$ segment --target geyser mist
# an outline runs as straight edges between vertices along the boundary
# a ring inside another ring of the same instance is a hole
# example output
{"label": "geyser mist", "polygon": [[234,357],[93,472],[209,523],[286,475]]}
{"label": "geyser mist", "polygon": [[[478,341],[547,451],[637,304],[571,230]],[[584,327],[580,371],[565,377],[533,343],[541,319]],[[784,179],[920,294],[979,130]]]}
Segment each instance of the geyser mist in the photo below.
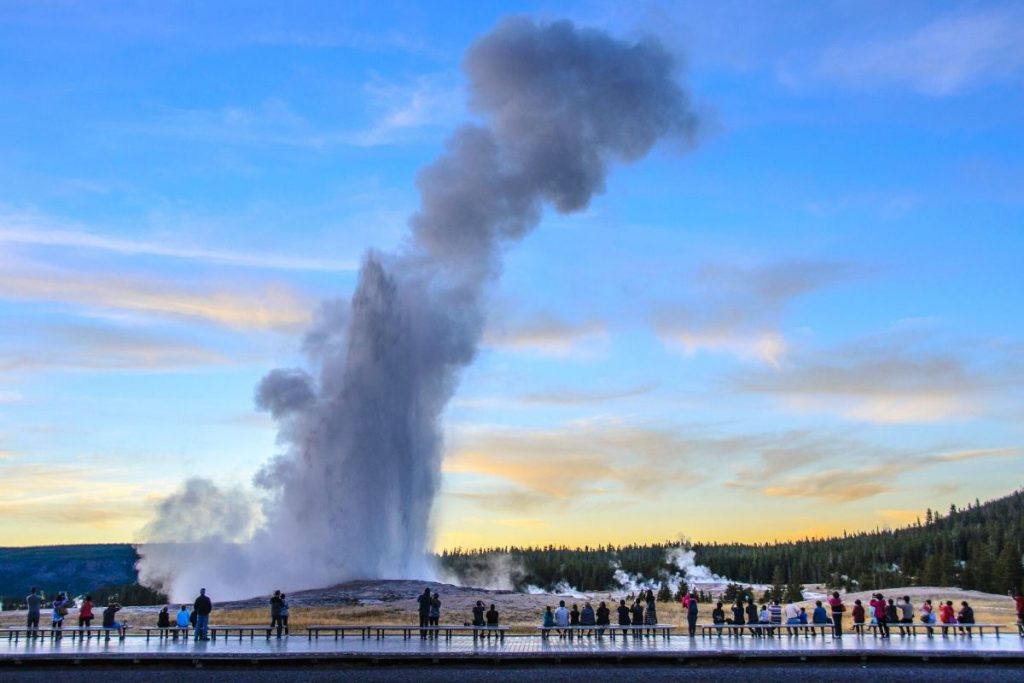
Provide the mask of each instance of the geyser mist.
{"label": "geyser mist", "polygon": [[[688,140],[696,121],[680,83],[672,56],[656,41],[622,42],[600,31],[577,28],[568,21],[544,23],[513,17],[471,45],[464,62],[472,107],[483,123],[462,125],[448,138],[444,154],[418,174],[421,208],[409,219],[410,237],[398,252],[366,254],[351,301],[326,302],[305,342],[307,369],[274,369],[256,388],[256,404],[275,418],[284,452],[264,465],[254,481],[261,494],[259,513],[242,493],[217,491],[211,482],[192,479],[160,506],[159,517],[142,532],[145,542],[180,542],[186,546],[142,545],[139,580],[164,587],[175,600],[192,596],[201,585],[220,599],[330,584],[351,578],[430,577],[431,507],[439,487],[442,448],[441,415],[457,384],[460,370],[474,359],[483,329],[487,286],[500,273],[502,249],[537,226],[545,203],[562,213],[583,210],[604,185],[609,164],[637,160],[664,136]],[[259,517],[254,531],[239,521]],[[216,515],[203,508],[217,498]]]}

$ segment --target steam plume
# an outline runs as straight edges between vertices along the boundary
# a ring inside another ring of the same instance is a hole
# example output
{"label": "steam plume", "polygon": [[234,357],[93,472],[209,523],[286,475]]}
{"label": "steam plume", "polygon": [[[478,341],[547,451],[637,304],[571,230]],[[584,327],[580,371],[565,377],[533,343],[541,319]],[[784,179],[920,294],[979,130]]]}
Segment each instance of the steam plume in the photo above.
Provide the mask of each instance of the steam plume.
{"label": "steam plume", "polygon": [[[458,382],[459,371],[473,360],[482,333],[487,285],[499,273],[502,246],[523,236],[538,224],[545,202],[564,213],[581,210],[603,189],[609,164],[639,159],[663,136],[688,138],[696,122],[669,53],[653,39],[630,44],[565,21],[544,24],[513,17],[471,45],[465,60],[471,105],[484,123],[459,127],[451,136],[441,157],[418,174],[421,207],[410,219],[411,236],[403,249],[393,254],[367,253],[351,303],[328,303],[306,341],[310,370],[274,370],[256,389],[256,404],[275,418],[285,453],[266,465],[255,480],[266,494],[261,527],[244,547],[249,558],[233,560],[235,571],[217,576],[217,555],[209,549],[192,557],[188,586],[165,557],[143,548],[142,578],[164,585],[175,597],[194,594],[198,574],[209,568],[204,584],[221,597],[330,584],[351,578],[430,576],[431,509],[439,484],[442,443],[439,419]],[[163,518],[149,528],[164,531],[160,540],[192,540],[166,532],[174,524]]]}

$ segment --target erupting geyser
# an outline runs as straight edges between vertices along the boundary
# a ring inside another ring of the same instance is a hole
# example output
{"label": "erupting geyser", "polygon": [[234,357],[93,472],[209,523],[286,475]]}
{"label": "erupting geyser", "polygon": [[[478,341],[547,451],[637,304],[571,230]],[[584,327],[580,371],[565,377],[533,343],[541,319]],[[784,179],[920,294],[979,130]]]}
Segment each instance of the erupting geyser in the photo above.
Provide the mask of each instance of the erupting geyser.
{"label": "erupting geyser", "polygon": [[[567,21],[545,24],[514,17],[472,45],[465,59],[471,105],[484,124],[460,126],[449,138],[445,154],[418,174],[421,208],[410,218],[411,237],[397,253],[366,255],[351,303],[327,302],[305,344],[311,370],[273,370],[256,389],[256,404],[274,416],[285,452],[264,466],[255,481],[264,494],[255,524],[253,504],[238,491],[219,491],[206,480],[191,480],[160,506],[158,517],[145,530],[140,567],[141,581],[162,586],[176,599],[192,596],[203,585],[217,598],[242,597],[282,589],[323,586],[352,578],[430,577],[431,509],[439,484],[442,449],[440,417],[457,384],[460,369],[472,362],[482,333],[487,285],[500,272],[502,247],[533,229],[546,202],[562,213],[582,210],[603,186],[610,162],[638,160],[663,136],[690,137],[696,120],[677,78],[673,57],[656,41],[621,42],[600,31],[579,29]],[[188,546],[161,546],[160,541],[186,542]]]}

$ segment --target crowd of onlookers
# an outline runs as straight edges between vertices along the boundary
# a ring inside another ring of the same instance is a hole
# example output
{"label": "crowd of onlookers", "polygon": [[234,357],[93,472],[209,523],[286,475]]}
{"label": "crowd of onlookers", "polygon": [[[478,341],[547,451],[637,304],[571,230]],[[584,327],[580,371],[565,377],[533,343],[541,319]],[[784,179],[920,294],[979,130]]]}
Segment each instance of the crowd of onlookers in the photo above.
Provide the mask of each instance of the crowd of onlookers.
{"label": "crowd of onlookers", "polygon": [[[915,615],[930,636],[939,628],[944,636],[951,631],[969,634],[976,621],[973,609],[965,599],[955,608],[953,600],[934,602],[925,598],[916,608],[909,596],[887,599],[880,593],[874,594],[866,606],[861,599],[855,599],[849,610],[837,591],[825,600],[816,600],[811,612],[789,600],[784,606],[775,600],[758,605],[752,597],[741,597],[727,607],[719,600],[711,611],[711,624],[722,629],[727,625],[749,631],[754,636],[771,635],[778,629],[811,625],[831,628],[834,638],[843,637],[844,615],[849,611],[852,630],[861,634],[869,626],[876,628],[880,638],[890,638],[894,629],[900,636],[912,634]],[[560,600],[558,608],[546,607],[541,617],[541,628],[555,630],[561,637],[578,628],[600,636],[612,624],[612,607],[619,627],[631,627],[630,632],[637,637],[654,632],[659,623],[655,596],[652,589],[610,605],[601,600],[595,608],[588,599],[580,610],[577,604],[567,607],[565,600]],[[158,612],[156,627],[186,631],[191,628],[196,640],[208,640],[209,619],[213,606],[204,587],[190,609],[183,603],[172,622],[169,605]],[[428,588],[417,598],[421,638],[436,637],[440,619],[441,602],[439,593]],[[277,589],[270,599],[270,631],[276,630],[277,637],[289,634],[289,606],[285,594]],[[497,627],[501,616],[493,603],[487,608],[479,599],[473,607],[471,625],[477,627]],[[60,592],[50,603],[52,629],[60,630],[75,601]],[[681,605],[690,636],[695,637],[700,609],[697,594],[692,593],[682,596]],[[44,601],[34,586],[26,599],[28,629],[38,629]],[[116,630],[122,637],[129,624],[115,618],[122,605],[112,600],[102,611],[102,628]],[[95,615],[92,597],[87,594],[78,608],[78,628],[90,628]],[[1014,593],[1019,628],[1024,636],[1024,594]]]}

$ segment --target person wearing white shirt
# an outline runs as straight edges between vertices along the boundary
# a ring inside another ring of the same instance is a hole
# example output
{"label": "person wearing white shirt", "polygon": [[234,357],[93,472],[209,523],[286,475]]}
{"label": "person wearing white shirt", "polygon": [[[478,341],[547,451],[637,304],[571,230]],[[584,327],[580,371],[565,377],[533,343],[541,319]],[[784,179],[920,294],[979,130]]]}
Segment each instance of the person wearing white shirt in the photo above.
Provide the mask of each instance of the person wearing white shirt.
{"label": "person wearing white shirt", "polygon": [[[569,625],[570,614],[568,609],[566,608],[564,600],[559,602],[559,608],[555,610],[554,617],[556,627],[563,628]],[[559,630],[560,637],[564,636],[566,632]]]}

